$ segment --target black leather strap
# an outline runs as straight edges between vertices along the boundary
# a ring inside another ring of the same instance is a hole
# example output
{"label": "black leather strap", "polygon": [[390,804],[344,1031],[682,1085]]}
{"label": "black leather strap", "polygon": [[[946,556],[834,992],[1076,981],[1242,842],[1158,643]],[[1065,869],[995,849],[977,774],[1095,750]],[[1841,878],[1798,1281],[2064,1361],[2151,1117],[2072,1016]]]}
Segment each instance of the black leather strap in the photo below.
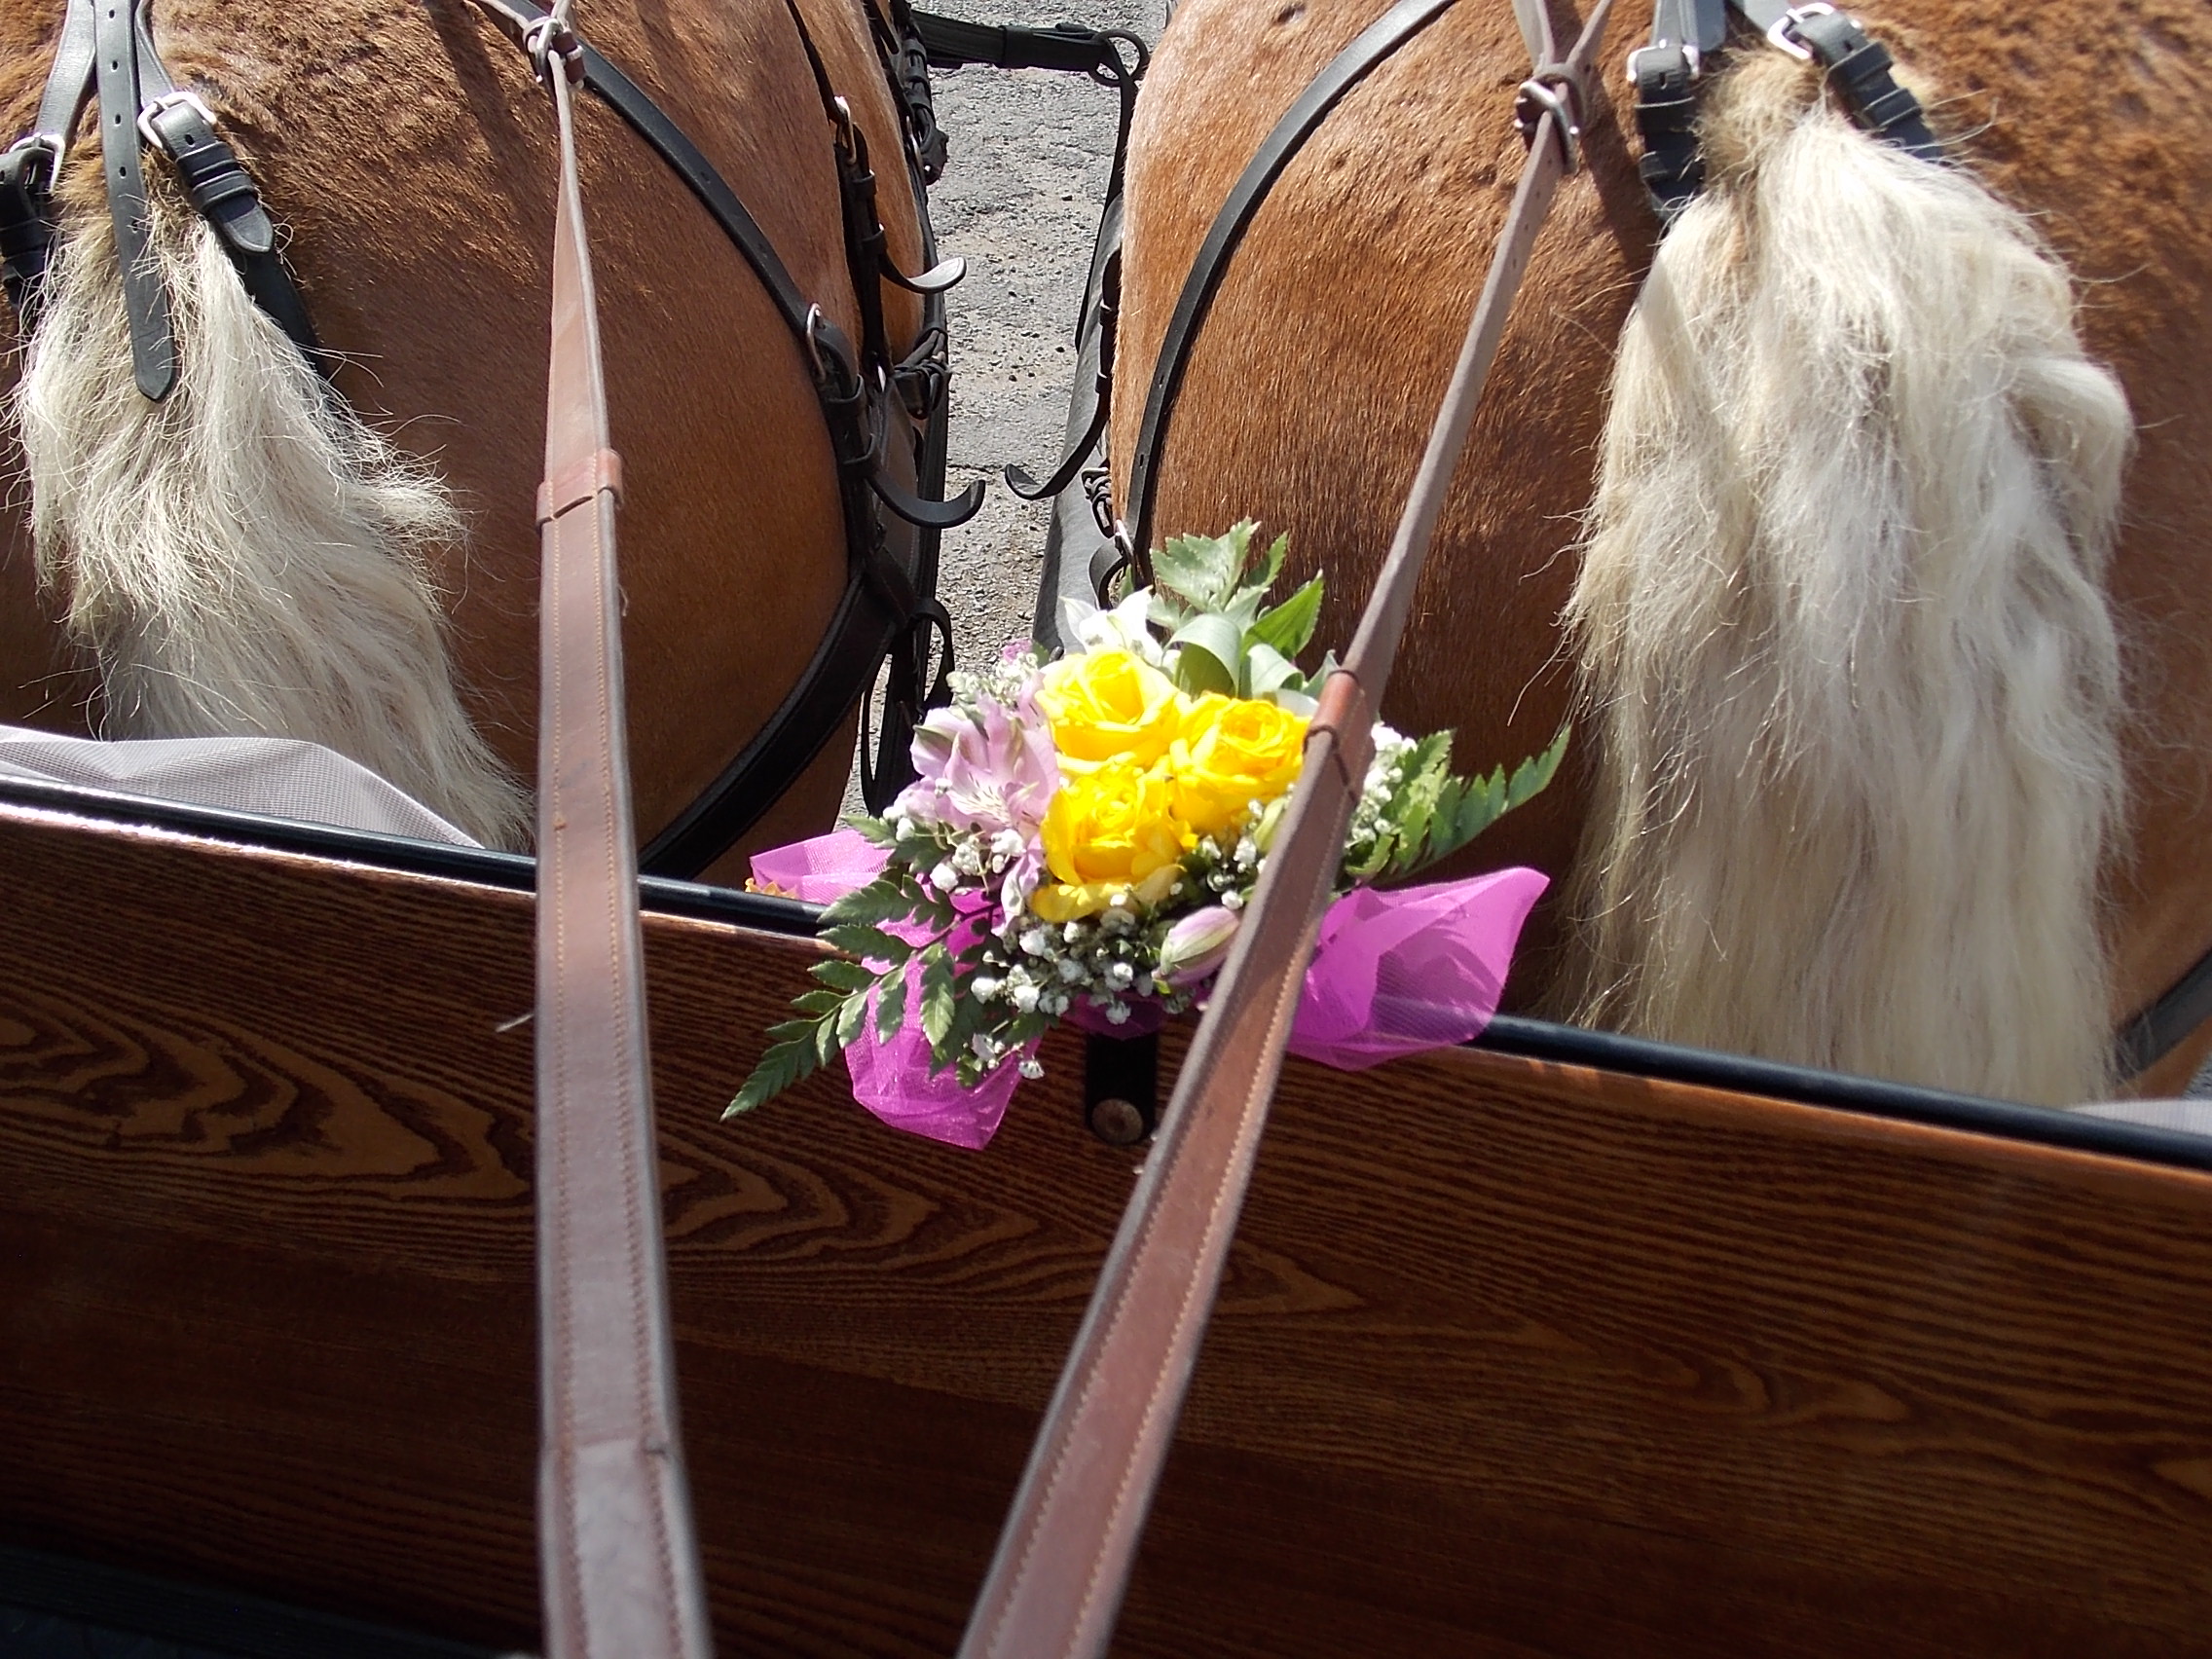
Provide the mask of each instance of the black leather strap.
{"label": "black leather strap", "polygon": [[193,205],[215,230],[251,298],[286,334],[307,358],[327,373],[334,365],[321,350],[304,302],[277,250],[276,230],[248,171],[214,129],[198,98],[171,93],[147,106],[143,123],[174,164]]}
{"label": "black leather strap", "polygon": [[2174,1050],[2182,1041],[2212,1018],[2212,952],[2207,952],[2161,996],[2122,1027],[2115,1039],[2113,1057],[2114,1074],[2120,1079],[2134,1078]]}
{"label": "black leather strap", "polygon": [[1193,343],[1236,246],[1276,178],[1335,105],[1380,64],[1437,18],[1455,0],[1401,0],[1343,50],[1307,88],[1273,128],[1220,208],[1183,286],[1155,363],[1137,441],[1131,456],[1127,500],[1123,504],[1127,545],[1143,578],[1148,581],[1154,474]]}
{"label": "black leather strap", "polygon": [[[1022,499],[1037,500],[1056,497],[1072,483],[1103,437],[1110,416],[1115,365],[1122,264],[1118,234],[1096,281],[1090,322],[1096,333],[1098,353],[1094,381],[1095,404],[1084,432],[1068,448],[1052,473],[1041,483],[1019,466],[1009,466],[1004,474],[1010,490]],[[1111,198],[1106,205],[1110,221],[1119,224],[1120,203]]]}
{"label": "black leather strap", "polygon": [[94,66],[104,175],[125,301],[135,381],[142,395],[157,402],[165,399],[176,380],[176,360],[167,293],[152,253],[151,217],[140,162],[141,136],[136,124],[141,105],[138,49],[131,10],[114,0],[95,6]]}
{"label": "black leather strap", "polygon": [[1664,226],[1703,188],[1705,172],[1703,154],[1696,135],[1696,88],[1701,77],[1703,53],[1695,44],[1674,39],[1660,39],[1631,55],[1628,71],[1636,92],[1635,117],[1642,148],[1638,167],[1652,207]]}
{"label": "black leather strap", "polygon": [[1631,55],[1627,68],[1637,92],[1637,121],[1643,152],[1638,164],[1655,212],[1665,225],[1702,189],[1705,168],[1695,133],[1696,91],[1707,61],[1724,45],[1726,6],[1776,46],[1820,63],[1855,124],[1919,159],[1940,164],[1944,154],[1917,98],[1894,80],[1892,55],[1850,16],[1822,1],[1793,7],[1789,0],[1656,0],[1652,43]]}
{"label": "black leather strap", "polygon": [[73,132],[92,90],[95,23],[92,0],[69,0],[32,131],[0,156],[0,281],[27,335],[35,324],[38,294],[56,236],[50,208],[51,196]]}
{"label": "black leather strap", "polygon": [[1915,95],[1896,83],[1891,73],[1894,59],[1884,46],[1868,37],[1857,20],[1844,12],[1807,10],[1793,15],[1782,26],[1783,38],[1796,40],[1824,68],[1857,125],[1923,161],[1938,163],[1944,158],[1941,146],[1926,123],[1923,108]]}
{"label": "black leather strap", "polygon": [[1116,142],[1094,249],[1107,246],[1107,225],[1115,225],[1115,257],[1104,286],[1094,278],[1086,295],[1088,314],[1079,317],[1075,340],[1080,345],[1088,328],[1096,323],[1100,344],[1094,410],[1085,431],[1073,442],[1043,483],[1019,465],[1009,466],[1003,475],[1011,493],[1027,501],[1056,497],[1074,481],[1102,439],[1111,415],[1114,345],[1119,292],[1119,225],[1127,147],[1137,92],[1149,64],[1149,50],[1139,37],[1118,30],[1088,30],[1068,22],[1049,28],[985,24],[914,10],[910,15],[931,64],[947,69],[978,64],[1002,68],[1037,68],[1084,74],[1120,92],[1121,103]]}
{"label": "black leather strap", "polygon": [[1000,68],[1032,68],[1088,73],[1099,65],[1102,34],[1068,22],[1048,28],[979,23],[915,9],[910,15],[932,67],[950,69],[978,63]]}

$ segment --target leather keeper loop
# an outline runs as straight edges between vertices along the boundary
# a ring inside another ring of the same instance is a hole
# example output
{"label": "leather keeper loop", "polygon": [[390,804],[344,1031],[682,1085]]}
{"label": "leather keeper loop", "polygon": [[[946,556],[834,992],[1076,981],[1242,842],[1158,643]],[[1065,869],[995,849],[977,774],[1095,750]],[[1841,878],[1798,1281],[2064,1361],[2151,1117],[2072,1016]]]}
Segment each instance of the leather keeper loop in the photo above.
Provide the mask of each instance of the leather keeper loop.
{"label": "leather keeper loop", "polygon": [[1318,707],[1309,725],[1306,739],[1309,750],[1315,739],[1324,734],[1331,738],[1329,753],[1346,786],[1355,795],[1365,781],[1366,761],[1361,761],[1356,774],[1346,761],[1347,749],[1371,743],[1372,711],[1357,676],[1341,667],[1328,677],[1317,699]]}
{"label": "leather keeper loop", "polygon": [[596,498],[601,493],[611,493],[619,506],[622,493],[622,465],[618,453],[605,447],[567,469],[559,476],[540,483],[536,499],[536,524],[540,527]]}

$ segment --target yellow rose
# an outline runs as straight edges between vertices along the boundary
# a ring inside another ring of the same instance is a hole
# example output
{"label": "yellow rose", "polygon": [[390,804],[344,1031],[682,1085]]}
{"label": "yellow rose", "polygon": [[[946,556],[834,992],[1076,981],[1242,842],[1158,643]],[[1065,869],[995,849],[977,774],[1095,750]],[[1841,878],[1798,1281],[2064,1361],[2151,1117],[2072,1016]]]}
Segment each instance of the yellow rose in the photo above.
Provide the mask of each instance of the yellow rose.
{"label": "yellow rose", "polygon": [[1081,774],[1120,756],[1147,768],[1163,756],[1181,727],[1190,703],[1165,676],[1125,649],[1110,649],[1064,657],[1044,670],[1037,701],[1051,722],[1063,775]]}
{"label": "yellow rose", "polygon": [[1088,772],[1065,778],[1050,804],[1041,831],[1048,869],[1055,881],[1040,887],[1031,899],[1032,906],[1045,921],[1063,921],[1104,910],[1117,894],[1131,893],[1142,903],[1156,903],[1166,895],[1177,876],[1186,839],[1171,813],[1172,796],[1167,775],[1121,756],[1101,762]]}
{"label": "yellow rose", "polygon": [[1169,753],[1168,766],[1175,779],[1175,813],[1195,835],[1219,835],[1235,825],[1254,802],[1263,806],[1285,793],[1300,776],[1308,720],[1270,702],[1207,693],[1197,700]]}

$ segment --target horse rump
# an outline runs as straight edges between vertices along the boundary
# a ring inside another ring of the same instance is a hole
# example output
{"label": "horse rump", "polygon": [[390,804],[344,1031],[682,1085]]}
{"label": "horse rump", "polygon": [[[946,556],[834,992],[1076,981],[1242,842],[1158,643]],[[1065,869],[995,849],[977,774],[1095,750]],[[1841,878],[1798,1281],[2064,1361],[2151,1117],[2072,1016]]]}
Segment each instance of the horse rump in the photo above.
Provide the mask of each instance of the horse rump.
{"label": "horse rump", "polygon": [[117,737],[271,734],[310,739],[350,756],[489,845],[527,845],[529,796],[473,727],[456,692],[443,610],[429,575],[429,553],[461,539],[461,524],[440,480],[354,414],[249,295],[214,231],[184,203],[173,180],[149,176],[150,252],[168,293],[180,371],[168,397],[153,403],[136,389],[114,235],[97,194],[65,188],[65,230],[44,280],[39,316],[10,408],[24,444],[39,581],[57,596],[71,639],[98,664],[104,732]]}

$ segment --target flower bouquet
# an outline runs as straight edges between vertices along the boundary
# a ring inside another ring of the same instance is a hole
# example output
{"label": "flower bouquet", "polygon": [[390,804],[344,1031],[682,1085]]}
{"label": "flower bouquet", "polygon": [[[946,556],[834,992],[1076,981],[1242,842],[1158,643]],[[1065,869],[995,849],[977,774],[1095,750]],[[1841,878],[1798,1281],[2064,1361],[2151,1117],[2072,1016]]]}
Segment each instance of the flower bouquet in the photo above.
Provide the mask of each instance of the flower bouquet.
{"label": "flower bouquet", "polygon": [[[926,718],[912,746],[918,776],[884,816],[754,860],[756,886],[830,903],[820,936],[844,955],[824,961],[728,1110],[748,1112],[844,1051],[862,1102],[898,1125],[975,1146],[989,1138],[1018,1077],[1038,1075],[1037,1043],[1057,1020],[1132,1036],[1198,1004],[1231,946],[1300,772],[1307,728],[1331,659],[1308,674],[1296,666],[1319,617],[1321,576],[1270,605],[1286,548],[1283,537],[1256,557],[1249,520],[1221,536],[1177,537],[1156,556],[1154,583],[1107,610],[1069,604],[1061,619],[1071,649],[1051,663],[1015,646],[980,673],[952,675],[953,703]],[[1450,772],[1451,733],[1410,739],[1377,724],[1373,759],[1350,823],[1339,882],[1291,1046],[1351,1066],[1475,1034],[1493,1012],[1514,938],[1545,879],[1526,869],[1402,893],[1379,892],[1451,853],[1551,781],[1567,734],[1512,772],[1470,778]]]}

